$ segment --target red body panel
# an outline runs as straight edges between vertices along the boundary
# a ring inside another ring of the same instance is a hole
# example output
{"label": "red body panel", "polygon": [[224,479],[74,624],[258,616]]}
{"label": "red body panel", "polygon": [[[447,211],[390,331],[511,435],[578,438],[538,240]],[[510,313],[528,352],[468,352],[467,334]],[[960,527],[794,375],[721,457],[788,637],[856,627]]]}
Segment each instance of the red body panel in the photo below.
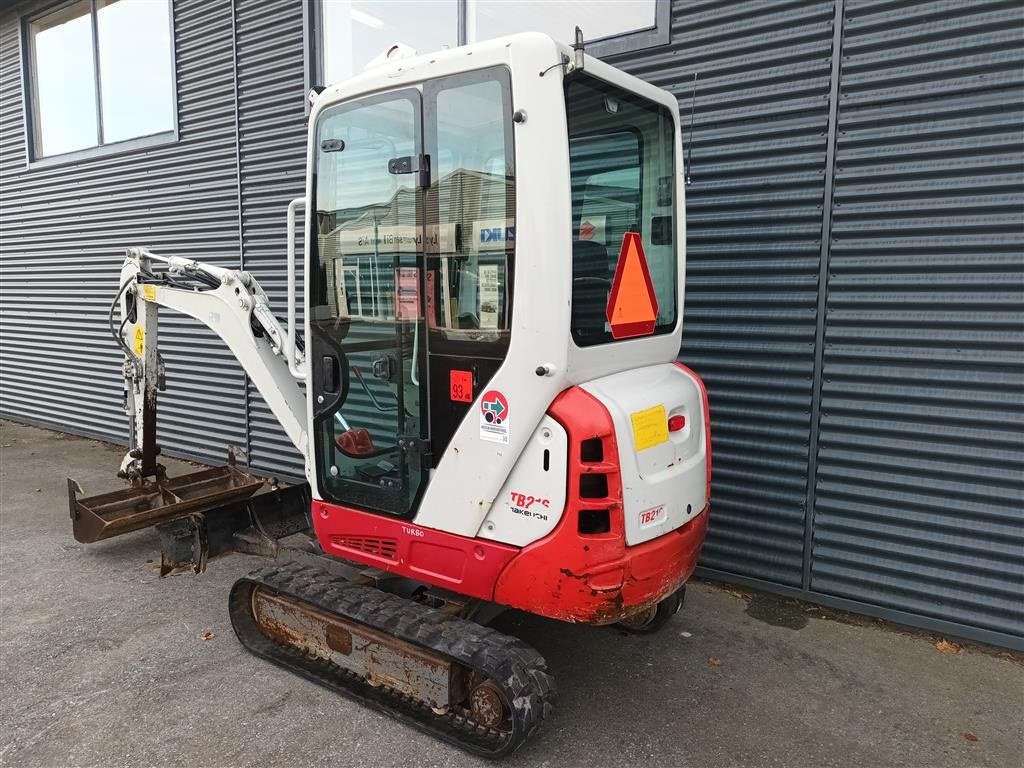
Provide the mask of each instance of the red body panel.
{"label": "red body panel", "polygon": [[[612,418],[601,402],[577,386],[559,394],[548,413],[564,427],[569,435],[568,488],[566,507],[556,528],[547,536],[521,549],[489,540],[464,537],[420,526],[415,523],[321,501],[313,501],[312,516],[316,535],[325,552],[467,595],[561,620],[595,624],[611,624],[665,598],[681,587],[693,572],[707,528],[708,508],[677,530],[633,547],[626,547],[618,453]],[[605,496],[585,495],[581,478],[597,474],[605,476]],[[580,520],[590,512],[607,521],[607,530],[586,534]],[[600,442],[600,458],[584,461],[584,441]],[[701,385],[707,425],[707,398],[699,378],[694,376]]]}
{"label": "red body panel", "polygon": [[493,599],[494,586],[501,571],[520,550],[513,546],[481,539],[469,538],[419,526],[412,522],[314,500],[312,507],[313,524],[319,543],[326,553],[365,564],[466,595],[486,600]]}
{"label": "red body panel", "polygon": [[[557,527],[546,537],[524,548],[501,574],[494,594],[496,602],[560,620],[596,624],[613,623],[665,598],[678,589],[693,572],[706,531],[708,515],[706,510],[678,529],[643,544],[626,547],[621,484],[613,419],[601,402],[578,387],[563,392],[548,411],[569,432],[569,484],[566,509]],[[580,533],[580,514],[587,510],[608,510],[609,531],[600,533]],[[605,474],[608,495],[599,499],[582,496],[581,477],[592,474]],[[602,461],[583,461],[583,441],[600,439]]]}

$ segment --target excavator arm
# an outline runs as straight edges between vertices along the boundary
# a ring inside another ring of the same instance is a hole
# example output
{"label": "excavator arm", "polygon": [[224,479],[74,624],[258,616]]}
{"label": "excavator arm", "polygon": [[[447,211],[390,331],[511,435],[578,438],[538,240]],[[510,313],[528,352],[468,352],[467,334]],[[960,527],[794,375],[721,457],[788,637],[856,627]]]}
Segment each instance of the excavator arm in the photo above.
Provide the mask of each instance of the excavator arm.
{"label": "excavator arm", "polygon": [[[260,491],[265,482],[236,468],[234,449],[229,449],[228,464],[169,480],[158,458],[160,450],[156,442],[157,394],[165,388],[165,369],[159,350],[158,309],[164,307],[184,313],[210,327],[227,345],[282,426],[289,439],[304,456],[308,449],[306,430],[306,402],[302,384],[304,361],[294,335],[294,306],[289,306],[289,329],[283,328],[270,309],[267,295],[250,273],[176,257],[162,257],[143,248],[128,249],[120,274],[120,287],[109,314],[111,333],[124,352],[124,407],[129,420],[129,448],[117,473],[131,485],[126,489],[81,500],[81,487],[69,478],[69,503],[76,539],[87,543],[246,498]],[[115,325],[114,313],[120,307],[120,323]]]}

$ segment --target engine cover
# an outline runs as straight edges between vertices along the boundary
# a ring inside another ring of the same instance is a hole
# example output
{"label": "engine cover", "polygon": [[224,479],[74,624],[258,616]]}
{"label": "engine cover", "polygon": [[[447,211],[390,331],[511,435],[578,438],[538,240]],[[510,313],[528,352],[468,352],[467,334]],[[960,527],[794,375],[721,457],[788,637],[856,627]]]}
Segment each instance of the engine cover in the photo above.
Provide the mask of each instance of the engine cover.
{"label": "engine cover", "polygon": [[[633,546],[654,539],[678,528],[699,514],[708,503],[709,464],[709,425],[706,394],[702,382],[688,369],[677,364],[661,364],[610,375],[581,385],[582,389],[596,398],[605,406],[614,421],[622,483],[622,501],[627,545]],[[670,421],[681,428],[669,430]]]}

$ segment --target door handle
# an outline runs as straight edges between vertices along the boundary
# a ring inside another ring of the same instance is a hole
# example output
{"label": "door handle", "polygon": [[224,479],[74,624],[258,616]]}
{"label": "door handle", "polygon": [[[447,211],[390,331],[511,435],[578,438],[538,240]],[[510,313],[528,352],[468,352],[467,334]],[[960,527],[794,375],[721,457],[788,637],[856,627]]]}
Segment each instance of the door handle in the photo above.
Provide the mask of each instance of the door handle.
{"label": "door handle", "polygon": [[336,358],[330,355],[323,355],[321,368],[322,372],[322,387],[324,391],[332,394],[338,392],[338,362]]}

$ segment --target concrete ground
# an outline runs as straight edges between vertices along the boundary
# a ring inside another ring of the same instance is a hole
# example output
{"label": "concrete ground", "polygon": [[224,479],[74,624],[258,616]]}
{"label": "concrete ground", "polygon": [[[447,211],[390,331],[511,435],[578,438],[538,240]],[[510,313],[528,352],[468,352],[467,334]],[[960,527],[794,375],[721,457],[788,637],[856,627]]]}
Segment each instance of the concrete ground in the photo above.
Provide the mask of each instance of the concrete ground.
{"label": "concrete ground", "polygon": [[[113,477],[122,449],[88,440],[10,423],[0,423],[0,760],[3,766],[447,766],[488,765],[247,654],[234,638],[225,608],[231,581],[257,565],[256,559],[236,556],[213,562],[205,575],[157,578],[157,536],[150,530],[87,546],[72,540],[64,478],[74,476],[89,494],[118,487]],[[541,735],[504,763],[510,766],[971,766],[1018,766],[1024,757],[1024,669],[1018,656],[972,647],[941,653],[933,636],[824,612],[809,606],[697,581],[691,585],[686,606],[661,635],[625,636],[615,630],[577,627],[517,614],[503,615],[497,625],[534,645],[547,658],[560,687],[560,709]]]}

